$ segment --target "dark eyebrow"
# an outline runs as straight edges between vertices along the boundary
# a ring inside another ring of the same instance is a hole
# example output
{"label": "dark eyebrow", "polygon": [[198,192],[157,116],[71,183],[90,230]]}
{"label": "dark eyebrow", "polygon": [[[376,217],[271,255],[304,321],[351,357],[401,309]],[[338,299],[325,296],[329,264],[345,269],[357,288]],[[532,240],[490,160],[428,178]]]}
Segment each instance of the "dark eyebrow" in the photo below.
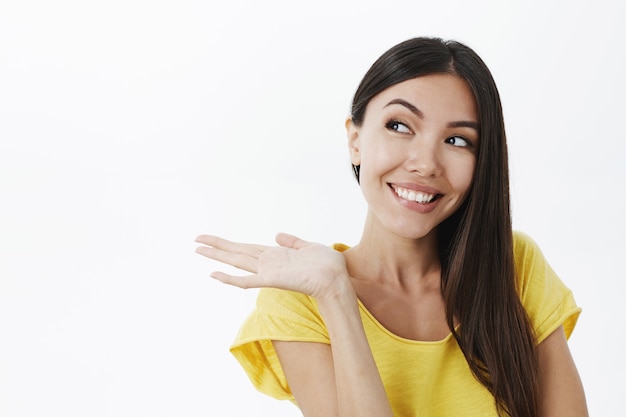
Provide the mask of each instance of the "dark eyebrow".
{"label": "dark eyebrow", "polygon": [[405,107],[417,116],[422,119],[423,119],[424,116],[421,110],[420,110],[415,106],[408,102],[402,99],[397,98],[390,101],[385,107],[395,104],[397,104],[401,105]]}
{"label": "dark eyebrow", "polygon": [[454,122],[450,122],[447,126],[451,128],[466,127],[471,128],[477,131],[478,132],[480,132],[479,125],[480,124],[474,121],[456,121]]}
{"label": "dark eyebrow", "polygon": [[[403,99],[397,98],[390,101],[385,107],[395,104],[402,105],[413,113],[421,119],[423,119],[424,115],[422,111],[412,104]],[[474,121],[457,121],[453,122],[449,122],[447,126],[451,128],[455,128],[464,127],[471,128],[479,132],[479,123]]]}

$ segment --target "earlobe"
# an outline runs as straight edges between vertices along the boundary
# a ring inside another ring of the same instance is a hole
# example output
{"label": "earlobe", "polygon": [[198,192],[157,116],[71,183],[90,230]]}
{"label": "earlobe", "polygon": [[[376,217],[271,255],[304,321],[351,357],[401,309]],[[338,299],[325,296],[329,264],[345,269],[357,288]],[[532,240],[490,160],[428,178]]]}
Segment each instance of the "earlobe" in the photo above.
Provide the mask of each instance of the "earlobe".
{"label": "earlobe", "polygon": [[350,153],[350,157],[352,165],[360,166],[360,154],[359,149],[360,145],[359,140],[359,129],[354,123],[351,117],[346,119],[345,125],[347,133],[348,146]]}

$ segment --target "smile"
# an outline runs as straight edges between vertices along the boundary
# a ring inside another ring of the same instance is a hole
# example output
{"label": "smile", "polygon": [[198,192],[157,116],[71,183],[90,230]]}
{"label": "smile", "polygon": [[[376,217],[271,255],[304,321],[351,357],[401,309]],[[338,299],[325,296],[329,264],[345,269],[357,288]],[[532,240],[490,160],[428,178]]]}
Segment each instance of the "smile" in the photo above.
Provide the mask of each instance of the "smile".
{"label": "smile", "polygon": [[418,191],[406,189],[401,187],[394,187],[395,193],[401,198],[408,201],[415,202],[423,204],[429,203],[435,201],[441,194],[430,194]]}

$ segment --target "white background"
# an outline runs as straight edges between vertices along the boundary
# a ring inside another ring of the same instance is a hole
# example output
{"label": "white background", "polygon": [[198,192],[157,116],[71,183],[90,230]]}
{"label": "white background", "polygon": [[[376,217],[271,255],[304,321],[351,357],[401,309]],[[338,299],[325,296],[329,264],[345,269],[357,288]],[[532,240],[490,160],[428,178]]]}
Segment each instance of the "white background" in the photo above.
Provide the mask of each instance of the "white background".
{"label": "white background", "polygon": [[585,310],[569,343],[585,384],[591,415],[623,415],[623,293],[625,152],[624,3],[618,0],[574,1],[316,1],[223,1],[161,0],[55,1],[1,0],[0,11],[0,417],[169,416],[298,416],[295,406],[257,394],[228,350],[237,328],[252,307],[256,292],[226,287],[208,278],[217,265],[195,254],[195,235],[208,232],[239,240],[271,243],[276,232],[287,231],[315,241],[356,243],[366,207],[351,175],[343,127],[353,92],[367,68],[384,50],[409,37],[425,35],[457,39],[473,47],[491,68],[502,95],[510,145],[514,226],[532,235]]}

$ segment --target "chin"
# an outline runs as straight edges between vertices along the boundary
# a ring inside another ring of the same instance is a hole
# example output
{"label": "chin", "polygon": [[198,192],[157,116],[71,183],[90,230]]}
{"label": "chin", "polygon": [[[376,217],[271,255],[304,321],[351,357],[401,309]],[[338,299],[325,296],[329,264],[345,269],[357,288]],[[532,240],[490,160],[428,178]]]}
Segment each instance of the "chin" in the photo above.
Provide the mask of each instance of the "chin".
{"label": "chin", "polygon": [[417,240],[434,237],[436,234],[436,227],[415,227],[415,225],[409,226],[406,225],[397,227],[393,231],[394,234],[401,238],[413,240]]}

